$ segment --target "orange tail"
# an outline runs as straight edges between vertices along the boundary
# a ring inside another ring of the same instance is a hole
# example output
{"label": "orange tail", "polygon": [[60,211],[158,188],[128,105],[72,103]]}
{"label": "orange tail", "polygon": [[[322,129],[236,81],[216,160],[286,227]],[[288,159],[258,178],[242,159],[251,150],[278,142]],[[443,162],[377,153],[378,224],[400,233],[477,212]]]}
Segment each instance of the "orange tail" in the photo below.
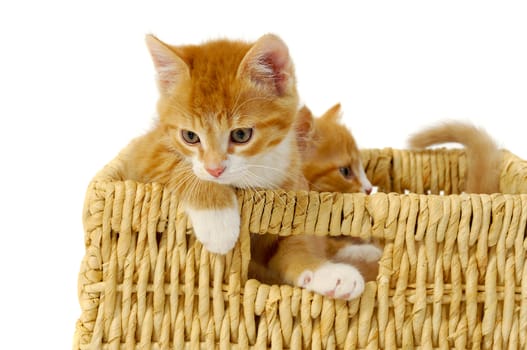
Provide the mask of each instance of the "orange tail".
{"label": "orange tail", "polygon": [[502,157],[502,153],[493,139],[486,131],[473,125],[467,123],[451,121],[453,122],[445,122],[441,124],[424,129],[413,135],[409,138],[408,143],[411,148],[425,148],[433,145],[452,142],[464,145],[466,150],[468,167],[467,173],[466,192],[471,193],[494,193],[499,192],[499,185]]}

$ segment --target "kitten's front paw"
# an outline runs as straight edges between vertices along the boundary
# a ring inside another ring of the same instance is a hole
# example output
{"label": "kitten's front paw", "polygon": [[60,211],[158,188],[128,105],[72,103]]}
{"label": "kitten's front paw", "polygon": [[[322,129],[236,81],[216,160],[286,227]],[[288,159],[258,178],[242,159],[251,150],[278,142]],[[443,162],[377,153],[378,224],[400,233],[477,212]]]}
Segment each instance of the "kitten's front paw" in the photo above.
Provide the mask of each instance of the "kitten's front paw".
{"label": "kitten's front paw", "polygon": [[214,253],[225,254],[231,250],[236,243],[239,236],[240,228],[240,216],[237,207],[223,208],[225,209],[207,210],[187,209],[187,213],[192,223],[196,237],[208,251]]}
{"label": "kitten's front paw", "polygon": [[363,277],[357,269],[349,264],[339,263],[328,263],[322,265],[314,271],[308,270],[303,271],[298,279],[298,286],[303,287],[314,292],[334,298],[349,300],[359,297],[363,293],[365,286],[365,282]]}

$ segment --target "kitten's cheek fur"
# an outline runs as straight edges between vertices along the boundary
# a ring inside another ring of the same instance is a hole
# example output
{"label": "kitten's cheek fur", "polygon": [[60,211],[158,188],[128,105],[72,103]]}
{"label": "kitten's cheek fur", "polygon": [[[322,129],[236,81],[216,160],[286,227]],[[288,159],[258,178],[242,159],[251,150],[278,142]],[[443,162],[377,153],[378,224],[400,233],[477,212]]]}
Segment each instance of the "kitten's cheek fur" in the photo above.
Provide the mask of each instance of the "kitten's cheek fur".
{"label": "kitten's cheek fur", "polygon": [[348,264],[340,263],[328,263],[322,265],[314,271],[306,270],[301,273],[297,281],[297,285],[320,294],[328,296],[332,298],[350,300],[359,297],[363,292],[365,287],[365,283],[364,279],[358,270],[354,267]]}
{"label": "kitten's cheek fur", "polygon": [[196,237],[210,253],[226,254],[232,249],[238,240],[240,229],[240,215],[238,209],[237,202],[233,207],[229,207],[221,209],[208,210],[200,209],[186,209],[192,224]]}

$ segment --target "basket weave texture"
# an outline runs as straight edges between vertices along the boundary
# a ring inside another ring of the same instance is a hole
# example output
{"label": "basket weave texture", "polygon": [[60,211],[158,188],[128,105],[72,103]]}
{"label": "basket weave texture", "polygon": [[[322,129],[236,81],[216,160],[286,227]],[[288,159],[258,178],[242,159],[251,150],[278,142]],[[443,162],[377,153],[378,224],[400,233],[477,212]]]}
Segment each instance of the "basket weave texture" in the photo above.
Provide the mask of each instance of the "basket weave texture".
{"label": "basket weave texture", "polygon": [[[242,232],[235,248],[225,256],[210,254],[195,239],[190,225],[176,197],[169,194],[161,185],[136,183],[122,178],[118,157],[106,166],[89,184],[83,213],[86,251],[79,273],[79,300],[82,312],[77,323],[73,349],[304,349],[436,349],[478,349],[527,348],[527,239],[527,163],[505,150],[500,182],[500,193],[491,195],[463,194],[467,158],[462,150],[442,149],[415,152],[391,149],[370,149],[362,153],[368,176],[380,191],[374,195],[306,192],[260,191],[238,191]],[[299,288],[283,285],[269,286],[247,278],[250,249],[249,235],[259,233],[285,235],[308,234],[337,236],[346,235],[380,240],[384,245],[377,281],[367,283],[363,297],[348,302],[330,299]]]}

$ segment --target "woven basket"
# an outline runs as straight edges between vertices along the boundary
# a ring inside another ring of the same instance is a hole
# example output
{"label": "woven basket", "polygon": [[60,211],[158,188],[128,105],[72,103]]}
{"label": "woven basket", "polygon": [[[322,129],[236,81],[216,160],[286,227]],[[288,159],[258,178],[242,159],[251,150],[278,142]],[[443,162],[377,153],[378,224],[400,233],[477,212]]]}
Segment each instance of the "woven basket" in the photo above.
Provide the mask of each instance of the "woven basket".
{"label": "woven basket", "polygon": [[[462,150],[444,149],[417,152],[385,149],[362,151],[368,176],[380,191],[370,196],[358,194],[264,191],[260,192],[240,191],[241,235],[235,249],[225,256],[210,255],[195,239],[177,198],[167,193],[161,185],[122,181],[117,158],[95,177],[87,192],[84,215],[86,253],[79,273],[79,299],[82,311],[74,338],[74,349],[284,349],[360,349],[439,348],[476,349],[527,348],[527,278],[526,249],[527,193],[527,170],[527,163],[505,150],[500,186],[502,193],[491,195],[458,194],[464,187],[466,157]],[[249,233],[340,235],[375,237],[385,244],[377,281],[368,283],[361,298],[349,302],[334,300],[292,286],[269,286],[247,278],[250,249]]]}

